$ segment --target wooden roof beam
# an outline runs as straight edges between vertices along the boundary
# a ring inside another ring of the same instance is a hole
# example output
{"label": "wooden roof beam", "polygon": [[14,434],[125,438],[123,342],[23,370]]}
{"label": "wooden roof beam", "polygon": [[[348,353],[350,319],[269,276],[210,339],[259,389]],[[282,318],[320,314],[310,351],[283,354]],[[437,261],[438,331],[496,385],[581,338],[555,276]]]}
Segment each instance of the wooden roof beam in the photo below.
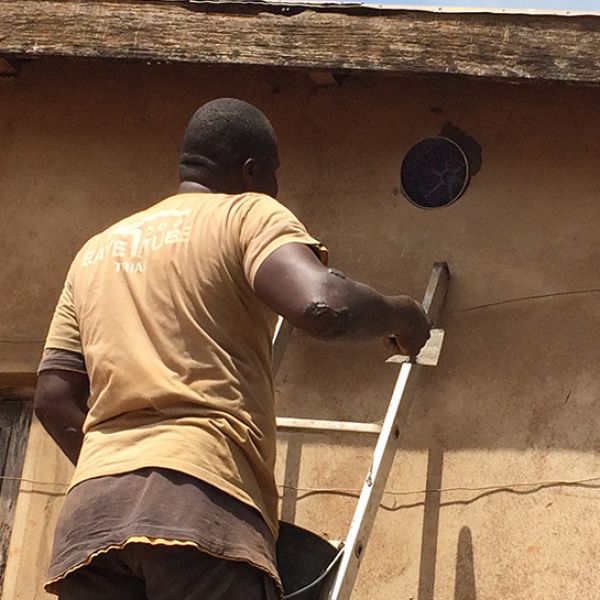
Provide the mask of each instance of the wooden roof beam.
{"label": "wooden roof beam", "polygon": [[289,16],[265,12],[233,14],[183,2],[138,2],[130,0],[0,0],[0,55],[29,58],[51,56],[134,59],[228,65],[255,65],[338,72],[366,71],[391,73],[448,74],[520,81],[527,80],[565,81],[588,84],[600,83],[600,18],[528,15],[442,14],[412,11],[362,14],[306,10]]}

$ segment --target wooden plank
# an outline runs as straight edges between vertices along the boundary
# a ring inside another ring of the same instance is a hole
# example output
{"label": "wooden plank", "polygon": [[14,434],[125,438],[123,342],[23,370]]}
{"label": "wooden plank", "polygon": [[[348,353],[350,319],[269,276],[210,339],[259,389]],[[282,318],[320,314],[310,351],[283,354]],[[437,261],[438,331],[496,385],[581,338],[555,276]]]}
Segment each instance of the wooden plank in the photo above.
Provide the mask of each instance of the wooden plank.
{"label": "wooden plank", "polygon": [[0,400],[0,474],[3,478],[0,482],[0,588],[1,590],[6,566],[6,560],[20,484],[25,453],[32,413],[32,401]]}
{"label": "wooden plank", "polygon": [[56,596],[47,595],[42,588],[51,548],[55,524],[66,490],[66,484],[70,481],[73,468],[34,416],[32,420],[23,469],[18,499],[13,520],[13,530],[10,542],[1,600],[56,600]]}
{"label": "wooden plank", "polygon": [[[431,330],[431,336],[416,358],[416,364],[427,366],[437,366],[443,345],[445,334],[444,329],[435,328]],[[410,361],[411,357],[401,354],[396,354],[388,358],[385,362],[399,364]]]}
{"label": "wooden plank", "polygon": [[441,308],[446,298],[448,292],[450,277],[450,269],[446,262],[441,261],[434,263],[431,276],[422,302],[423,308],[427,313],[433,324],[436,325],[439,319]]}
{"label": "wooden plank", "polygon": [[21,57],[61,56],[72,57],[104,57],[232,65],[259,65],[317,70],[464,75],[514,80],[553,80],[593,83],[600,81],[600,18],[545,15],[442,14],[412,11],[344,13],[306,10],[285,16],[278,9],[238,7],[239,13],[181,2],[163,2],[48,0],[0,0],[0,55]]}

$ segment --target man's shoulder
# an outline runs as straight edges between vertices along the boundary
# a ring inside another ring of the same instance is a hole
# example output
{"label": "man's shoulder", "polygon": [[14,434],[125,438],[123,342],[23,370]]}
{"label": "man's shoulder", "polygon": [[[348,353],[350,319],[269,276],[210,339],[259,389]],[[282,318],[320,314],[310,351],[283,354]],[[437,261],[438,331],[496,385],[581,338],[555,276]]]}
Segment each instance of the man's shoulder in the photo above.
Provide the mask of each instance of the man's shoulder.
{"label": "man's shoulder", "polygon": [[266,194],[254,192],[249,192],[235,196],[235,202],[239,205],[240,211],[244,219],[248,217],[252,220],[262,221],[266,218],[276,216],[294,221],[298,220],[293,211],[276,199]]}
{"label": "man's shoulder", "polygon": [[73,267],[83,266],[87,266],[98,259],[103,258],[111,242],[111,239],[117,236],[125,234],[134,235],[136,231],[141,229],[144,223],[157,218],[162,213],[169,210],[169,204],[175,196],[170,196],[142,209],[132,213],[115,222],[87,239],[81,247],[73,261]]}
{"label": "man's shoulder", "polygon": [[93,245],[104,238],[117,234],[125,230],[129,230],[141,227],[146,223],[162,216],[189,213],[190,211],[185,209],[185,205],[194,206],[193,198],[186,198],[186,196],[194,196],[194,194],[186,194],[169,196],[124,217],[117,221],[90,237],[84,244],[82,249]]}

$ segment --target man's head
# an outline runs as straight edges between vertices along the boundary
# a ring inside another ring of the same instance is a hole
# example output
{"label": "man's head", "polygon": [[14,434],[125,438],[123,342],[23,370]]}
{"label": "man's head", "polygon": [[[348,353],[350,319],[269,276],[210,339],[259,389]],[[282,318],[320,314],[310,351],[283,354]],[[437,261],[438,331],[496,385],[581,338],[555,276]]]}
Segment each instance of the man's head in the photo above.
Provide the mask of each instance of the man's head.
{"label": "man's head", "polygon": [[200,184],[214,192],[234,194],[249,191],[262,192],[275,197],[277,193],[277,181],[276,172],[279,165],[279,160],[276,136],[270,123],[263,113],[255,107],[239,99],[223,98],[211,101],[199,108],[190,120],[184,136],[180,161],[180,179],[182,183],[186,182]]}

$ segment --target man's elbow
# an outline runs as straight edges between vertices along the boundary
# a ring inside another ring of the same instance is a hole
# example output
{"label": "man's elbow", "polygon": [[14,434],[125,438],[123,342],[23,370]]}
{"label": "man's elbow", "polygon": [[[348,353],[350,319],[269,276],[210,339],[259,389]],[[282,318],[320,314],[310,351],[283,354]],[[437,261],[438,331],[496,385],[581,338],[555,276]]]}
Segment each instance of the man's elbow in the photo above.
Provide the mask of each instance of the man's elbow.
{"label": "man's elbow", "polygon": [[312,336],[325,339],[333,339],[345,336],[351,332],[352,326],[352,318],[350,310],[346,306],[337,307],[324,300],[314,300],[306,305],[303,311],[300,322],[298,326]]}

